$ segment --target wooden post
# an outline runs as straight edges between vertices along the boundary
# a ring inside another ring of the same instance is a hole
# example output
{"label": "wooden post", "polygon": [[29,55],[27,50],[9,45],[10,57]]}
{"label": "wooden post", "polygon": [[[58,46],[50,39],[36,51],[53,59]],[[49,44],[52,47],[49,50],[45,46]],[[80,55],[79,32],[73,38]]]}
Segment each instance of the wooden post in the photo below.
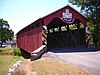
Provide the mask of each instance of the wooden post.
{"label": "wooden post", "polygon": [[59,32],[61,32],[61,27],[59,27]]}
{"label": "wooden post", "polygon": [[67,27],[68,32],[70,29],[68,24]]}
{"label": "wooden post", "polygon": [[[85,35],[84,39],[85,38],[85,47],[88,48],[88,42],[86,40],[87,39],[86,36],[86,30],[84,30]],[[86,29],[86,25],[84,28]]]}
{"label": "wooden post", "polygon": [[80,22],[81,21],[77,20],[77,26],[76,24],[78,31],[78,42],[77,40],[78,44],[78,47],[80,47],[80,41],[81,43],[80,38]]}
{"label": "wooden post", "polygon": [[53,27],[53,29],[53,34],[55,31]]}

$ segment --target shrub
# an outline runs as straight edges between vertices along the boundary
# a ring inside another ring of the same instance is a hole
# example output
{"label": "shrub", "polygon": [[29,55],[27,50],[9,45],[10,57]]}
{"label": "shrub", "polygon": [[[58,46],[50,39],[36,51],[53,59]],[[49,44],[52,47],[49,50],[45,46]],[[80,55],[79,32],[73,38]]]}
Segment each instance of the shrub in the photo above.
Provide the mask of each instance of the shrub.
{"label": "shrub", "polygon": [[19,48],[15,47],[17,48],[13,48],[14,52],[14,55],[19,56],[21,56],[21,52]]}

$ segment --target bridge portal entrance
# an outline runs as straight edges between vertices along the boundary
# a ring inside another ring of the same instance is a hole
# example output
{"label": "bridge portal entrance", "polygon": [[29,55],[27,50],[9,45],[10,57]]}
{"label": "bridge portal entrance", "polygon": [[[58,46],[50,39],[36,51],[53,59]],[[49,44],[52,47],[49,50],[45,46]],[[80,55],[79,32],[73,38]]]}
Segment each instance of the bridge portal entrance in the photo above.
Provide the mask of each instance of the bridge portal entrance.
{"label": "bridge portal entrance", "polygon": [[54,18],[47,26],[48,33],[47,34],[47,47],[48,49],[52,49],[63,48],[61,49],[66,48],[77,48],[81,47],[82,48],[83,47],[84,48],[86,44],[85,33],[85,27],[84,26],[79,19],[76,19],[72,22],[74,23],[67,24],[69,23],[62,22],[64,21],[59,18]]}
{"label": "bridge portal entrance", "polygon": [[85,48],[87,47],[87,43],[86,30],[85,30],[87,26],[88,19],[82,15],[74,9],[68,5],[50,14],[43,18],[42,23],[42,25],[47,27],[47,33],[46,35],[48,36],[43,35],[46,39],[43,40],[46,42],[47,46],[48,49],[63,48]]}

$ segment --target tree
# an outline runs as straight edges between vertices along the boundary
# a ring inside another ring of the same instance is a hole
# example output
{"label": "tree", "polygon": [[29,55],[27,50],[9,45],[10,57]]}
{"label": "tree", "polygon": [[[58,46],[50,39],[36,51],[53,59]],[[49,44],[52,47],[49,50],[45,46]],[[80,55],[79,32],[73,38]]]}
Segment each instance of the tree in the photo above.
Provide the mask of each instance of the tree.
{"label": "tree", "polygon": [[[91,34],[89,35],[92,35],[94,44],[96,45],[99,44],[100,46],[100,4],[99,0],[70,0],[68,1],[74,5],[78,5],[77,6],[81,7],[81,11],[90,21],[89,25],[90,29],[89,29]],[[92,30],[91,32],[91,28],[92,26]],[[94,27],[94,28],[93,29],[93,27]]]}
{"label": "tree", "polygon": [[6,21],[2,19],[0,19],[0,45],[2,48],[2,44],[8,40],[12,40],[14,35],[14,31],[13,33],[12,29],[10,29],[10,26],[7,21]]}

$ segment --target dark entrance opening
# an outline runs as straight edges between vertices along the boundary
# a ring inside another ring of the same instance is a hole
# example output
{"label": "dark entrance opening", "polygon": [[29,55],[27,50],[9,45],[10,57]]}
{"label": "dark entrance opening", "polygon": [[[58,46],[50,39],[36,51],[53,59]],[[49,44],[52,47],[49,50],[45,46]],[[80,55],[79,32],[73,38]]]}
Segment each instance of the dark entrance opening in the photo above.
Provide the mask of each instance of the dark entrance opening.
{"label": "dark entrance opening", "polygon": [[71,24],[67,24],[64,22],[59,18],[54,18],[49,24],[47,27],[48,32],[47,35],[47,47],[49,50],[52,49],[56,49],[61,48],[59,49],[68,48],[80,48],[78,47],[84,48],[86,43],[85,34],[85,28],[83,24],[81,23],[79,19],[75,19],[73,23]]}

